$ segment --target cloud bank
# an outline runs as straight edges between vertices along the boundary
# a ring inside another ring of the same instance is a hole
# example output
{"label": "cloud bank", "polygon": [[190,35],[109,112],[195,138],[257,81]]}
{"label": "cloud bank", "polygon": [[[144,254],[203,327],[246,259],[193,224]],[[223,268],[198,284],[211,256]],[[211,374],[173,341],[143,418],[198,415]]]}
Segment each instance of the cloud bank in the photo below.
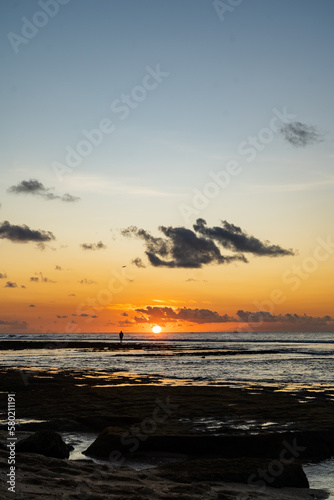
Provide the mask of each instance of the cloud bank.
{"label": "cloud bank", "polygon": [[291,313],[275,315],[265,311],[257,311],[253,312],[249,311],[238,310],[235,316],[231,316],[226,314],[222,315],[215,311],[207,309],[193,309],[185,307],[175,309],[170,307],[146,306],[148,307],[135,309],[135,313],[140,313],[130,320],[127,320],[127,324],[131,325],[145,323],[151,324],[156,323],[164,324],[167,323],[173,323],[181,321],[196,324],[225,323],[245,323],[249,324],[278,323],[287,323],[308,326],[323,326],[328,324],[334,322],[334,318],[328,315],[321,317],[316,317]]}

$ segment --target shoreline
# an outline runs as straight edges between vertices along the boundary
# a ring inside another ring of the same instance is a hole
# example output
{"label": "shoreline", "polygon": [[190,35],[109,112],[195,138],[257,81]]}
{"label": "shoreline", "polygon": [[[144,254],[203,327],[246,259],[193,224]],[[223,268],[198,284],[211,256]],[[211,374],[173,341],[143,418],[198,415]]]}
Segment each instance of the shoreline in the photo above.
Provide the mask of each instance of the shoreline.
{"label": "shoreline", "polygon": [[[126,433],[132,440],[137,439],[139,452],[151,456],[159,450],[168,454],[189,450],[183,463],[161,465],[155,468],[136,471],[127,467],[125,463],[98,465],[89,460],[77,461],[64,459],[61,466],[52,458],[34,454],[18,453],[18,467],[21,471],[16,478],[22,489],[22,498],[32,499],[34,494],[46,499],[49,486],[46,471],[53,467],[62,471],[58,477],[65,498],[82,498],[83,493],[103,494],[114,485],[122,491],[123,499],[178,498],[176,491],[180,492],[180,498],[198,499],[225,498],[234,499],[241,495],[254,495],[257,487],[247,484],[248,478],[260,468],[261,463],[270,465],[279,455],[283,438],[291,443],[296,439],[301,448],[307,441],[307,460],[314,455],[319,461],[325,452],[320,441],[334,435],[333,415],[334,403],[319,394],[310,399],[307,392],[303,395],[270,388],[244,388],[225,385],[184,385],[181,379],[171,379],[164,385],[162,377],[111,371],[40,369],[29,368],[20,369],[1,366],[0,371],[0,392],[1,408],[5,409],[8,392],[15,394],[17,421],[28,421],[17,426],[18,433],[49,432],[92,432],[104,436],[95,442],[91,456],[96,453],[101,456],[115,448],[125,457],[134,456],[129,444],[122,448],[118,441]],[[273,493],[269,482],[262,498],[310,498],[311,491],[300,489],[288,492],[276,488]],[[90,476],[102,475],[97,487],[93,481],[83,488],[79,480],[89,471]],[[125,488],[124,481],[144,488],[143,493],[132,496],[131,487]],[[6,471],[5,451],[0,452],[0,468]],[[306,458],[296,456],[293,465],[298,468]],[[38,463],[42,471],[41,475],[31,469]],[[164,488],[174,492],[174,496],[164,496]],[[190,483],[195,489],[192,495],[187,494]],[[317,498],[325,498],[325,493],[316,491]],[[239,478],[243,485],[232,483],[233,478]],[[2,443],[6,426],[2,426],[1,437]],[[286,465],[283,476],[289,471]],[[237,459],[248,454],[249,458]],[[223,475],[222,470],[230,471]]]}

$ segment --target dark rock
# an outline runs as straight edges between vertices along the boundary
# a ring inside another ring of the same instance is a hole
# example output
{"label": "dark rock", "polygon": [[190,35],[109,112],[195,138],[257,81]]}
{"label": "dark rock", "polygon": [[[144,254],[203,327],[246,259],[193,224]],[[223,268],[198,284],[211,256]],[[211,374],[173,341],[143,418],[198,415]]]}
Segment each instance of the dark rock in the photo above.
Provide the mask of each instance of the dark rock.
{"label": "dark rock", "polygon": [[282,457],[286,460],[321,460],[334,456],[334,432],[321,431],[272,433],[253,435],[227,435],[221,436],[189,435],[146,435],[134,426],[129,431],[119,427],[108,427],[103,431],[84,453],[88,455],[104,458],[109,456],[113,452],[117,451],[124,455],[135,452],[156,451],[170,452],[203,457],[210,455],[225,458],[251,457],[264,458],[278,458]]}
{"label": "dark rock", "polygon": [[306,476],[301,466],[297,464],[283,464],[277,460],[245,458],[238,459],[213,459],[191,460],[186,461],[181,464],[174,463],[161,466],[151,471],[155,475],[178,482],[187,483],[214,481],[231,482],[245,484],[251,484],[259,486],[268,486],[278,488],[288,487],[303,488],[308,488],[309,484]]}
{"label": "dark rock", "polygon": [[130,426],[134,424],[140,423],[141,420],[139,418],[126,416],[102,415],[95,415],[79,417],[78,420],[81,424],[93,430],[102,431],[106,428],[110,426],[115,426],[119,427]]}
{"label": "dark rock", "polygon": [[29,437],[20,441],[16,445],[16,452],[35,453],[43,455],[48,457],[59,458],[69,458],[69,451],[73,448],[65,443],[60,435],[53,431],[49,431],[45,430],[36,433]]}

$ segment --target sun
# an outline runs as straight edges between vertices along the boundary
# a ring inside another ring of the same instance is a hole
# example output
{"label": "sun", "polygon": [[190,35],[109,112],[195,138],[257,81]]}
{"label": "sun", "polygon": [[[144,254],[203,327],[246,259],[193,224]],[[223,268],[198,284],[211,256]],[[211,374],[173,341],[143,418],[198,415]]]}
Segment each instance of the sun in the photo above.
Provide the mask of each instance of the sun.
{"label": "sun", "polygon": [[161,332],[161,327],[157,325],[155,325],[152,329],[153,333],[156,333],[157,334]]}

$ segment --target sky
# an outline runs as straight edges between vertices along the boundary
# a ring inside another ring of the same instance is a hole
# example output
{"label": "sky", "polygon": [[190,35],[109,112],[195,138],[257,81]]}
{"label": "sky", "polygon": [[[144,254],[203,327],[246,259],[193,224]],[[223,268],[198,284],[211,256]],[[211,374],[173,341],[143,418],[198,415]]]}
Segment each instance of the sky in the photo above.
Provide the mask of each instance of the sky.
{"label": "sky", "polygon": [[102,332],[152,332],[153,325],[160,325],[163,332],[224,331],[334,331],[333,139],[334,33],[332,27],[334,3],[329,0],[78,0],[4,0],[0,7],[1,60],[0,203],[0,333]]}

